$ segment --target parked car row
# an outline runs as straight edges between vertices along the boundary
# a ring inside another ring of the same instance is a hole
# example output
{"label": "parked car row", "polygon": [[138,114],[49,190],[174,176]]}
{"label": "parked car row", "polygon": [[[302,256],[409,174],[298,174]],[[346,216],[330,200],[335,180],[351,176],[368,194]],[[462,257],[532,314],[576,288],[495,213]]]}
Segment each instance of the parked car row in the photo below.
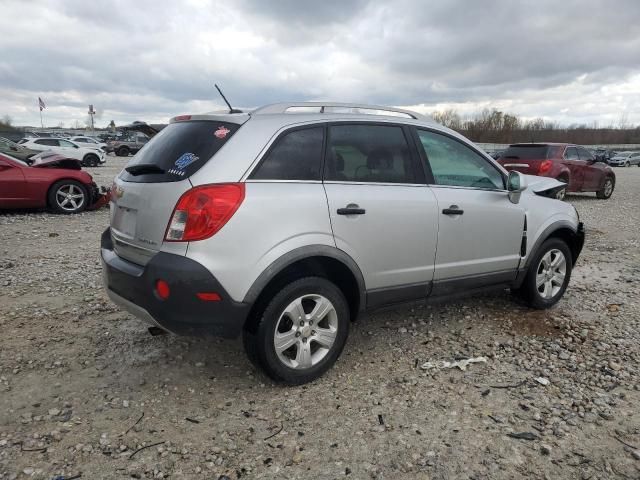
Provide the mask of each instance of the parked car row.
{"label": "parked car row", "polygon": [[632,152],[628,151],[626,152],[621,152],[617,153],[612,157],[608,161],[609,165],[616,166],[630,167],[631,166],[636,165],[640,167],[640,152]]}
{"label": "parked car row", "polygon": [[567,186],[555,192],[556,198],[563,199],[566,192],[595,192],[599,199],[608,199],[614,191],[616,178],[615,173],[604,161],[600,160],[584,147],[578,145],[559,143],[526,143],[511,145],[498,156],[497,160],[505,168],[527,174],[555,178]]}
{"label": "parked car row", "polygon": [[93,167],[105,163],[106,159],[105,157],[106,153],[102,146],[97,143],[77,143],[73,141],[59,138],[25,138],[20,140],[19,144],[24,147],[41,152],[52,152],[81,161],[82,165]]}

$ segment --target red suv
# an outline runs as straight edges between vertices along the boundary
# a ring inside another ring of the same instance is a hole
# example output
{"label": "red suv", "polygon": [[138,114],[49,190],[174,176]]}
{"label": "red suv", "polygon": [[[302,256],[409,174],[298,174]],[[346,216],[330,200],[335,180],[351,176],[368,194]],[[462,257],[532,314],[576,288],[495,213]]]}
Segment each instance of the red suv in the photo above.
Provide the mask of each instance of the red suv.
{"label": "red suv", "polygon": [[595,192],[598,198],[607,199],[611,196],[615,187],[615,172],[605,163],[596,159],[594,155],[584,147],[571,144],[548,143],[511,144],[498,158],[498,162],[508,170],[515,170],[526,174],[551,177],[567,184],[567,188],[557,192],[557,198],[564,198],[565,191],[570,192]]}

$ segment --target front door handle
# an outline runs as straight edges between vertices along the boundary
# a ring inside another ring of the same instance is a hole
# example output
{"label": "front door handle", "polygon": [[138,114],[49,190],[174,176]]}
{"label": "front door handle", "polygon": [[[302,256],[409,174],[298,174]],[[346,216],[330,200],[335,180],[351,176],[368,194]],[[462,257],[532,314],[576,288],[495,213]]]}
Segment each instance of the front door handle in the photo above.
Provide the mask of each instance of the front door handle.
{"label": "front door handle", "polygon": [[337,209],[337,214],[340,215],[362,215],[366,213],[365,209],[361,208],[356,204],[350,204],[346,206],[347,207]]}
{"label": "front door handle", "polygon": [[452,205],[448,208],[442,209],[442,213],[446,215],[461,215],[465,212],[456,205]]}

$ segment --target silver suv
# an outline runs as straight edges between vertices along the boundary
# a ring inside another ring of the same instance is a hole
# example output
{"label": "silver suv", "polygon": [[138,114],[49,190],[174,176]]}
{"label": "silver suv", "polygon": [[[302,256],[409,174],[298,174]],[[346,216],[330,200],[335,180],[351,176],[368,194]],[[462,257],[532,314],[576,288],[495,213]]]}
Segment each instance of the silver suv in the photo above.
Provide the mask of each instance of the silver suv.
{"label": "silver suv", "polygon": [[417,113],[384,107],[344,104],[299,103],[270,105],[248,113],[177,116],[131,160],[115,181],[112,193],[110,228],[102,234],[101,249],[105,285],[110,299],[136,316],[172,333],[244,338],[244,346],[251,360],[277,381],[298,385],[315,379],[334,364],[345,344],[350,324],[362,312],[397,303],[473,293],[488,288],[512,288],[533,308],[549,308],[562,297],[584,241],[584,230],[574,207],[544,195],[549,188],[563,185],[554,180],[508,172],[469,140]]}

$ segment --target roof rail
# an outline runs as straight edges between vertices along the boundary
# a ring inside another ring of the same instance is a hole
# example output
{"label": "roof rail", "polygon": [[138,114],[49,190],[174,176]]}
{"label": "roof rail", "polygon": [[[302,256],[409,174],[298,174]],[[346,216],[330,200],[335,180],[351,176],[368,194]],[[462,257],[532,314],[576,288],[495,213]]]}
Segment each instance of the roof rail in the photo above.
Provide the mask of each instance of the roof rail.
{"label": "roof rail", "polygon": [[[262,114],[295,113],[348,113],[359,114],[382,115],[386,112],[393,116],[401,116],[414,119],[424,119],[426,117],[418,113],[408,110],[391,107],[375,105],[350,103],[328,102],[292,102],[290,103],[279,103],[267,105],[256,109],[249,113],[253,115]],[[355,110],[351,112],[339,110]]]}

